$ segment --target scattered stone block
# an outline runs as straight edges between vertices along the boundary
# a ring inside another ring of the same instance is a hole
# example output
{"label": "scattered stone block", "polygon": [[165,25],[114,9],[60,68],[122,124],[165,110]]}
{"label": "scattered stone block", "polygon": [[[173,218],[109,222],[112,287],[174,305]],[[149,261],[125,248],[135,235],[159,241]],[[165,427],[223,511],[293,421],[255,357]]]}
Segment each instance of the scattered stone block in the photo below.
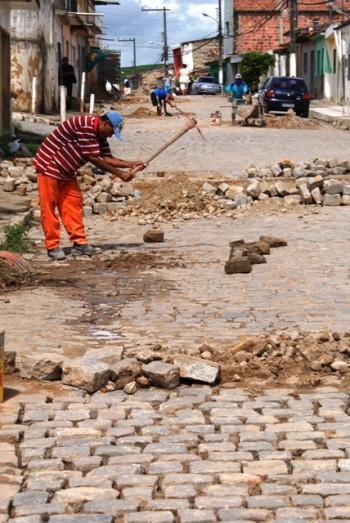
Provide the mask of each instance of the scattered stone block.
{"label": "scattered stone block", "polygon": [[227,261],[226,261],[224,269],[226,274],[243,273],[249,273],[252,271],[252,267],[251,263],[247,257],[245,258],[241,256],[236,256],[238,257],[231,258]]}
{"label": "scattered stone block", "polygon": [[175,388],[179,385],[180,379],[180,370],[178,366],[158,361],[154,361],[150,363],[142,365],[142,371],[145,377],[148,378],[152,385],[161,387],[167,389],[171,389]]}
{"label": "scattered stone block", "polygon": [[110,370],[108,365],[100,360],[91,358],[86,358],[82,357],[74,360],[66,360],[62,367],[62,382],[84,390],[89,393],[94,393],[102,387],[106,386],[108,382],[110,374]]}
{"label": "scattered stone block", "polygon": [[210,361],[184,355],[177,355],[174,359],[174,364],[180,368],[180,377],[192,380],[210,384],[212,385],[218,381],[220,374],[220,366],[218,363]]}
{"label": "scattered stone block", "polygon": [[165,242],[164,241],[164,232],[158,229],[150,229],[144,234],[143,238],[144,242],[149,243]]}
{"label": "scattered stone block", "polygon": [[7,179],[6,177],[3,183],[3,191],[6,192],[14,192],[15,190],[15,179],[13,178],[8,177]]}
{"label": "scattered stone block", "polygon": [[62,355],[51,353],[38,353],[36,354],[25,354],[21,355],[20,374],[22,378],[35,379],[40,381],[44,380],[48,380],[52,381],[61,379],[62,369],[64,358]]}
{"label": "scattered stone block", "polygon": [[15,372],[16,370],[16,355],[17,355],[16,351],[5,351],[4,358],[4,374],[10,374]]}

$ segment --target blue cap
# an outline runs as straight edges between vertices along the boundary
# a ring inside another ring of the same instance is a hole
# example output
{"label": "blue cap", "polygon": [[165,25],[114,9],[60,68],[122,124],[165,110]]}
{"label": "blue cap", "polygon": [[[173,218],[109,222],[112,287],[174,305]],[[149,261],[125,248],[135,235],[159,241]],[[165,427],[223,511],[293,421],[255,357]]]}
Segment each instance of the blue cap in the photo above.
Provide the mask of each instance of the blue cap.
{"label": "blue cap", "polygon": [[114,129],[114,133],[117,138],[122,141],[121,134],[120,134],[122,130],[124,125],[124,121],[122,116],[119,112],[113,111],[108,111],[110,112],[105,113]]}

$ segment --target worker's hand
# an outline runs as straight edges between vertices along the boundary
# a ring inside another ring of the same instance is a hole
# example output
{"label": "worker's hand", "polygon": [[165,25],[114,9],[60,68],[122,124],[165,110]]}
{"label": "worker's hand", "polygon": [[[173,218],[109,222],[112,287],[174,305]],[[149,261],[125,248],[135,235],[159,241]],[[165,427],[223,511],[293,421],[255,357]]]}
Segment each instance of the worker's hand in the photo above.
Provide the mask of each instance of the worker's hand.
{"label": "worker's hand", "polygon": [[134,161],[136,162],[132,162],[132,169],[137,168],[138,171],[144,170],[148,165],[148,163],[140,161]]}
{"label": "worker's hand", "polygon": [[114,179],[118,178],[125,182],[129,182],[130,181],[135,177],[136,173],[134,174],[130,171],[120,171],[120,173],[116,174],[111,174],[110,177],[111,180],[116,180]]}

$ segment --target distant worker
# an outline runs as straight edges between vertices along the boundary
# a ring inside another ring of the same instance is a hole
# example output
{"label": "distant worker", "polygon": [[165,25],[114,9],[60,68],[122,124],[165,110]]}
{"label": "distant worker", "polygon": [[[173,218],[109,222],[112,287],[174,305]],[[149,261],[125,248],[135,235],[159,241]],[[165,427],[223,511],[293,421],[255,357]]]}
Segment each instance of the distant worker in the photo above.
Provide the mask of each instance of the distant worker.
{"label": "distant worker", "polygon": [[248,88],[246,83],[243,81],[242,76],[239,72],[235,76],[235,81],[234,81],[229,84],[225,87],[226,92],[231,94],[231,100],[234,102],[239,103],[237,104],[243,103],[244,99],[244,95],[248,92]]}
{"label": "distant worker", "polygon": [[124,94],[127,95],[125,96],[130,95],[131,91],[131,86],[130,81],[127,77],[124,81]]}
{"label": "distant worker", "polygon": [[151,101],[153,106],[157,108],[157,115],[160,116],[162,115],[162,106],[164,106],[164,111],[166,116],[170,116],[172,114],[167,111],[167,104],[171,106],[171,107],[175,107],[175,100],[174,96],[172,92],[161,88],[156,88],[151,91]]}
{"label": "distant worker", "polygon": [[72,96],[73,84],[77,83],[77,81],[74,70],[73,66],[69,64],[67,57],[63,57],[59,72],[59,84],[65,86],[67,94],[66,105],[66,110],[70,110],[72,106]]}

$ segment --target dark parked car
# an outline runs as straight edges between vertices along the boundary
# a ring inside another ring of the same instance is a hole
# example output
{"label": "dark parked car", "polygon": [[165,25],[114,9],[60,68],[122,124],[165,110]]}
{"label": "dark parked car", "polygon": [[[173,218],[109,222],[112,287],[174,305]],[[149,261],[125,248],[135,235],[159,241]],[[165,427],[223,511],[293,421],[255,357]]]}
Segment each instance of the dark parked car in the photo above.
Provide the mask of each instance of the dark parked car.
{"label": "dark parked car", "polygon": [[298,116],[309,117],[310,95],[306,83],[302,78],[290,77],[275,77],[268,77],[262,86],[259,90],[258,95],[260,103],[264,104],[266,112],[285,112],[292,108]]}
{"label": "dark parked car", "polygon": [[218,81],[215,77],[205,76],[201,76],[196,78],[191,87],[190,94],[221,94],[221,87]]}

